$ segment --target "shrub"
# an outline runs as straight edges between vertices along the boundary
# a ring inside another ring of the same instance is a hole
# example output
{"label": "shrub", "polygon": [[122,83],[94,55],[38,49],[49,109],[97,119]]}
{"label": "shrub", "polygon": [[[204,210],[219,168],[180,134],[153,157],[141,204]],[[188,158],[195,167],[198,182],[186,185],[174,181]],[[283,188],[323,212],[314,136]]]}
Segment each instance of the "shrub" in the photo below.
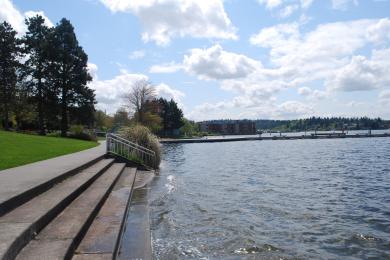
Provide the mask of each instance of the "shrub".
{"label": "shrub", "polygon": [[155,152],[156,156],[156,162],[157,168],[160,163],[161,159],[161,155],[160,144],[157,137],[153,134],[151,132],[147,127],[140,125],[134,125],[136,126],[126,127],[122,127],[118,132],[119,135],[124,138],[130,141],[147,148]]}
{"label": "shrub", "polygon": [[70,128],[69,133],[70,131],[69,137],[83,140],[92,141],[97,141],[97,138],[95,134],[91,131],[87,129],[86,129],[81,125],[72,125]]}

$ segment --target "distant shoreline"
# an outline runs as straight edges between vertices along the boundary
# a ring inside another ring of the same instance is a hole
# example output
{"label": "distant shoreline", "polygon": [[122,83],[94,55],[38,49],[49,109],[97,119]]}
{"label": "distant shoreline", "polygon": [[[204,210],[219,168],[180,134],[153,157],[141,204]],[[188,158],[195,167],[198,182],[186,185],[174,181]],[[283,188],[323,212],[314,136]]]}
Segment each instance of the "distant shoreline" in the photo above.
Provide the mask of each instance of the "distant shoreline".
{"label": "distant shoreline", "polygon": [[263,136],[255,135],[251,137],[233,137],[211,138],[206,138],[208,137],[203,138],[181,139],[167,139],[169,138],[160,139],[160,143],[202,143],[225,142],[241,141],[266,140],[286,140],[309,139],[329,139],[352,138],[369,138],[386,137],[390,137],[390,133],[376,134],[337,134],[335,135],[330,133],[328,134],[314,134],[308,135],[286,136]]}

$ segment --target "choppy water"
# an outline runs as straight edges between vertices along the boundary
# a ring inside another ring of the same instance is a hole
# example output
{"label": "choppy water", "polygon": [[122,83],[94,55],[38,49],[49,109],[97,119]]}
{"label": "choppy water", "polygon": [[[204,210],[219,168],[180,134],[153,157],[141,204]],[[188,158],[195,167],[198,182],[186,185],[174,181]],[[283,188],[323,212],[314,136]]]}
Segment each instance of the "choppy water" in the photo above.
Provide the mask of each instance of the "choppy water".
{"label": "choppy water", "polygon": [[152,184],[151,195],[152,233],[154,254],[157,259],[281,259],[350,259],[363,258],[390,259],[390,138],[370,138],[364,139],[301,140],[279,141],[255,141],[220,143],[180,144],[163,145],[164,159],[160,175]]}

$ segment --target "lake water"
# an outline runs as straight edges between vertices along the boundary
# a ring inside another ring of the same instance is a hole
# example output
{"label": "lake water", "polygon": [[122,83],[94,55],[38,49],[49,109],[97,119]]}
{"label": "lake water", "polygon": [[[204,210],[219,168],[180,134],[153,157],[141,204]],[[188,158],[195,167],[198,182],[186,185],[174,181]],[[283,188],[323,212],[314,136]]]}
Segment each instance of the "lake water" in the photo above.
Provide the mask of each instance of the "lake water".
{"label": "lake water", "polygon": [[390,138],[368,138],[366,139],[342,139],[232,142],[222,143],[163,144],[164,158],[161,167],[160,176],[153,181],[150,194],[153,248],[156,259],[281,259],[350,259],[363,258],[390,259]]}

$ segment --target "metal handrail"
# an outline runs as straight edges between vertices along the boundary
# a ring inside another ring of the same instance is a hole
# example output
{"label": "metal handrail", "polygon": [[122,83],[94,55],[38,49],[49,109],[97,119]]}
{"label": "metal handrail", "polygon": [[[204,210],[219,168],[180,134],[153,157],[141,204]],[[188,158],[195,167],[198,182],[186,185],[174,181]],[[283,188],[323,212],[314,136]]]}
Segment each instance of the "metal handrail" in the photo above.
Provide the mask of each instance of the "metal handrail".
{"label": "metal handrail", "polygon": [[108,133],[107,136],[113,138],[113,139],[117,139],[128,144],[137,148],[146,152],[153,153],[151,154],[155,154],[156,153],[152,150],[140,145],[122,137],[112,133]]}
{"label": "metal handrail", "polygon": [[138,160],[138,162],[146,166],[156,169],[158,165],[157,164],[156,156],[155,152],[149,149],[138,144],[132,142],[117,135],[110,133],[106,135],[106,141],[107,153],[111,153],[122,157],[129,160]]}

